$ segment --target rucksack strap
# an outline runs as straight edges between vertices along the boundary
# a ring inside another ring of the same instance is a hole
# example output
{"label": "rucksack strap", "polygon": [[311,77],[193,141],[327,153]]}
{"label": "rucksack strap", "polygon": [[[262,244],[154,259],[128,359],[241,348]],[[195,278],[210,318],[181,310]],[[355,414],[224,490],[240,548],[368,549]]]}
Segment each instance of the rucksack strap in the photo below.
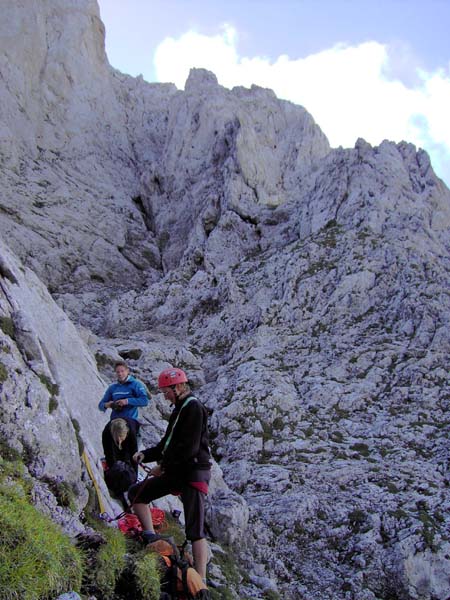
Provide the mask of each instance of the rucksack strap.
{"label": "rucksack strap", "polygon": [[193,597],[192,596],[189,589],[187,577],[188,569],[189,568],[187,564],[183,563],[180,567],[182,579],[183,592],[189,599]]}
{"label": "rucksack strap", "polygon": [[187,405],[191,400],[195,400],[197,399],[193,396],[188,396],[184,401],[176,418],[173,424],[169,434],[164,445],[164,447],[162,451],[162,455],[164,455],[169,445],[173,435],[174,430],[178,421],[182,411]]}
{"label": "rucksack strap", "polygon": [[176,561],[171,561],[170,574],[170,592],[173,598],[176,599],[178,590],[177,591],[178,571],[178,567],[176,563]]}
{"label": "rucksack strap", "polygon": [[183,559],[186,557],[184,556],[186,548],[188,544],[188,542],[187,537],[179,548],[179,554],[181,559]]}

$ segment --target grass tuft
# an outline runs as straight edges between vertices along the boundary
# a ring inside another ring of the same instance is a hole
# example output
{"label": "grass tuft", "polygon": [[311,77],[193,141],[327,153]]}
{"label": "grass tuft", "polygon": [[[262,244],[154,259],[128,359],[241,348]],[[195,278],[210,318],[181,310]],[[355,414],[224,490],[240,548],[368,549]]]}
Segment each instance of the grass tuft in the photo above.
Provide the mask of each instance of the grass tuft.
{"label": "grass tuft", "polygon": [[13,319],[10,317],[4,316],[0,316],[0,328],[3,332],[4,333],[10,337],[10,338],[15,339],[15,327]]}
{"label": "grass tuft", "polygon": [[2,533],[0,540],[0,597],[4,600],[35,600],[54,597],[64,592],[80,590],[83,566],[82,554],[71,543],[68,537],[47,517],[42,514],[31,504],[26,482],[22,482],[23,467],[0,460],[0,529]]}
{"label": "grass tuft", "polygon": [[84,449],[84,442],[81,436],[80,431],[80,425],[78,421],[76,419],[72,418],[71,420],[73,427],[74,428],[78,446],[80,458],[82,456]]}
{"label": "grass tuft", "polygon": [[42,384],[46,387],[49,392],[51,396],[57,396],[59,393],[59,387],[57,383],[52,382],[50,378],[46,375],[41,373],[40,375],[39,373],[39,378]]}
{"label": "grass tuft", "polygon": [[0,363],[0,383],[4,383],[8,377],[8,373],[7,369],[3,363]]}
{"label": "grass tuft", "polygon": [[104,527],[102,531],[107,543],[101,547],[98,553],[96,561],[96,565],[95,584],[102,592],[104,599],[114,598],[114,591],[122,573],[126,567],[126,554],[127,550],[125,536],[117,529],[109,527]]}
{"label": "grass tuft", "polygon": [[148,600],[159,600],[160,596],[160,572],[158,560],[158,555],[147,553],[140,558],[136,560],[134,570],[137,588],[144,599]]}

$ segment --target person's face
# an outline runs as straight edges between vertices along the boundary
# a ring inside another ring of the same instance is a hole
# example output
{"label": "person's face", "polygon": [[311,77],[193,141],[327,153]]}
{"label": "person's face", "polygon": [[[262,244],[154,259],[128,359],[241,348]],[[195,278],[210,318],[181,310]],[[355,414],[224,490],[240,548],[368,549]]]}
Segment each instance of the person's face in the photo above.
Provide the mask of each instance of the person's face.
{"label": "person's face", "polygon": [[115,371],[117,378],[119,382],[124,382],[127,378],[129,374],[129,369],[122,365],[120,365],[116,367]]}
{"label": "person's face", "polygon": [[162,387],[164,388],[160,388],[160,392],[164,395],[165,399],[171,402],[171,403],[175,403],[176,399],[175,391],[170,387]]}
{"label": "person's face", "polygon": [[117,446],[120,448],[122,447],[122,443],[126,440],[127,435],[124,433],[115,436],[114,440]]}

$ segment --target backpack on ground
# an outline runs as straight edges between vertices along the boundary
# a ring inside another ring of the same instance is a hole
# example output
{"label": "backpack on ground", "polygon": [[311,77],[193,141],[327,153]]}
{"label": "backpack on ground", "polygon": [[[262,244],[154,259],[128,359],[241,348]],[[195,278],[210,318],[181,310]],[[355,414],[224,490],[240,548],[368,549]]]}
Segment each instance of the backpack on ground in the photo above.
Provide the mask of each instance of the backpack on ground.
{"label": "backpack on ground", "polygon": [[104,472],[105,483],[110,491],[119,496],[128,490],[130,486],[136,482],[137,476],[136,470],[128,463],[123,461],[116,461],[111,467]]}
{"label": "backpack on ground", "polygon": [[160,600],[212,600],[207,587],[198,573],[193,567],[189,560],[182,556],[176,545],[166,538],[152,543],[147,546],[148,550],[157,553],[160,557],[162,569],[161,584],[161,593]]}
{"label": "backpack on ground", "polygon": [[[126,512],[119,517],[117,522],[119,530],[128,537],[139,539],[141,536],[143,529],[138,517],[134,514]],[[164,511],[155,507],[151,507],[150,510],[153,524],[155,532],[159,533],[168,527]]]}

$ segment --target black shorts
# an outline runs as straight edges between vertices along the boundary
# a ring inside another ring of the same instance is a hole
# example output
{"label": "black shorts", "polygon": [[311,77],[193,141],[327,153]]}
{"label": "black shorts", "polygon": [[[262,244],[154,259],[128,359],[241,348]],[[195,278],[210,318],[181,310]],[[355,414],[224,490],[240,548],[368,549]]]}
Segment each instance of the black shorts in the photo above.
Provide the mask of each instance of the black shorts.
{"label": "black shorts", "polygon": [[[206,537],[205,530],[205,499],[206,495],[188,484],[184,484],[179,488],[180,496],[184,510],[186,538],[191,541],[195,541]],[[147,504],[161,497],[174,493],[174,487],[164,475],[159,477],[151,477],[142,482],[132,485],[128,491],[128,496],[130,503],[140,503]]]}

